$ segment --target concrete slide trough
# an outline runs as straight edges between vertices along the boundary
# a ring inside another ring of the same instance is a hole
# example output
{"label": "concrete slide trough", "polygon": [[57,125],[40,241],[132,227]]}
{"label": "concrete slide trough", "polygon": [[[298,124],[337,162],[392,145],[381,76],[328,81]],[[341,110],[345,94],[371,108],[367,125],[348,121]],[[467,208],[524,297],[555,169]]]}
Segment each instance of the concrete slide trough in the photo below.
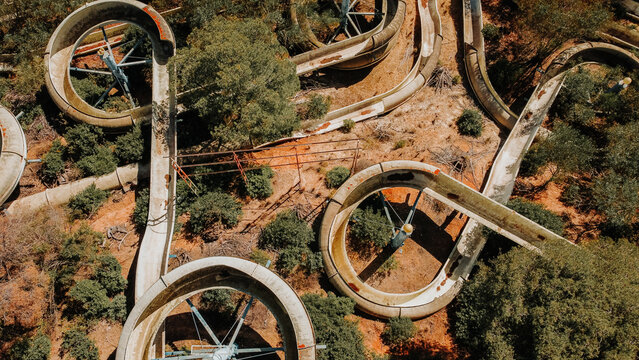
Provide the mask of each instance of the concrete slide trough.
{"label": "concrete slide trough", "polygon": [[20,124],[13,114],[0,105],[0,204],[1,205],[8,199],[18,185],[26,164],[27,146],[25,135]]}
{"label": "concrete slide trough", "polygon": [[315,337],[309,316],[301,300],[296,293],[287,283],[265,267],[243,259],[228,257],[211,257],[190,262],[164,275],[148,289],[144,296],[139,299],[128,317],[121,334],[115,360],[139,360],[151,358],[155,355],[148,350],[167,316],[176,306],[197,293],[214,288],[231,288],[253,295],[264,304],[276,318],[284,345],[287,360],[315,360]]}

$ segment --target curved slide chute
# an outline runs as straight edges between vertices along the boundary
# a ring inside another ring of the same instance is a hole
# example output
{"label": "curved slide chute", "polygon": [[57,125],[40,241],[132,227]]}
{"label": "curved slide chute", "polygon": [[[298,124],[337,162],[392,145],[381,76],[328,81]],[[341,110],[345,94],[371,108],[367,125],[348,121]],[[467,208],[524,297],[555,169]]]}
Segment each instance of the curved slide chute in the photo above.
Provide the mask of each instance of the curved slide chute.
{"label": "curved slide chute", "polygon": [[0,169],[1,173],[0,178],[0,205],[2,205],[10,196],[18,185],[26,164],[27,148],[27,143],[24,133],[20,124],[14,115],[0,104]]}
{"label": "curved slide chute", "polygon": [[243,259],[228,257],[210,257],[190,262],[177,268],[158,279],[138,301],[128,317],[121,334],[115,360],[145,360],[155,356],[149,350],[165,319],[175,307],[190,297],[205,290],[216,288],[232,288],[254,296],[269,309],[277,321],[284,345],[287,360],[315,360],[315,337],[309,316],[301,300],[296,293],[287,283],[265,267]]}
{"label": "curved slide chute", "polygon": [[48,92],[58,107],[67,115],[75,120],[107,128],[121,128],[130,126],[138,122],[150,119],[152,114],[152,107],[148,105],[119,113],[111,113],[94,108],[77,95],[71,83],[71,76],[69,71],[71,58],[81,38],[93,29],[116,21],[133,23],[141,27],[150,37],[153,47],[153,88],[159,86],[156,77],[163,72],[162,68],[166,67],[166,63],[173,54],[175,49],[175,40],[171,29],[161,15],[151,7],[138,1],[128,0],[101,0],[86,4],[69,15],[57,28],[51,37],[45,52],[46,82]]}

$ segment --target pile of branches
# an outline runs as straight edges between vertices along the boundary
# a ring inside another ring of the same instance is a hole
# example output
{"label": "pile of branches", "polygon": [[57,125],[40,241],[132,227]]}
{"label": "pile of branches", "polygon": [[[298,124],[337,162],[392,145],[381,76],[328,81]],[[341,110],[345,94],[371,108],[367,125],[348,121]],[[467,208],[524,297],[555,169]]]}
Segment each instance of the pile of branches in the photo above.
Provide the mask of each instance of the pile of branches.
{"label": "pile of branches", "polygon": [[436,67],[427,83],[427,85],[435,88],[438,92],[445,88],[450,89],[453,85],[453,77],[450,70],[448,68],[441,66]]}

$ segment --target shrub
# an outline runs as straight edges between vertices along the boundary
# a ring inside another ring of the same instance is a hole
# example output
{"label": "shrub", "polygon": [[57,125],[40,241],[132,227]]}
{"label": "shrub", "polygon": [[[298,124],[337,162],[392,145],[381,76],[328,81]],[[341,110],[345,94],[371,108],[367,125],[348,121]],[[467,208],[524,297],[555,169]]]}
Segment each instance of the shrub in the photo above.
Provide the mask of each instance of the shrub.
{"label": "shrub", "polygon": [[354,129],[355,125],[355,121],[354,121],[350,119],[347,119],[343,121],[343,123],[342,128],[341,128],[344,133],[349,133]]}
{"label": "shrub", "polygon": [[49,360],[51,349],[51,341],[45,334],[39,333],[33,337],[21,340],[12,347],[9,356],[9,360]]}
{"label": "shrub", "polygon": [[122,294],[118,294],[112,299],[111,303],[107,312],[107,317],[113,321],[122,322],[126,321],[127,314],[126,297]]}
{"label": "shrub", "polygon": [[72,301],[73,310],[81,315],[88,320],[93,320],[107,317],[111,306],[110,301],[105,290],[97,281],[84,279],[80,281],[70,289],[69,296]]}
{"label": "shrub", "polygon": [[575,72],[571,72],[566,76],[562,90],[558,95],[554,105],[556,108],[559,116],[563,118],[574,108],[576,104],[586,105],[591,98],[591,94],[594,94],[596,87],[595,81],[589,72],[584,70],[579,70]]}
{"label": "shrub", "polygon": [[102,129],[96,126],[83,123],[70,128],[65,134],[64,137],[67,143],[67,154],[75,161],[87,156],[94,155],[97,151],[98,147],[104,142],[104,135]]}
{"label": "shrub", "polygon": [[605,215],[606,221],[617,227],[632,224],[636,219],[639,206],[639,180],[618,174],[614,170],[595,180],[592,190],[594,202],[597,209]]}
{"label": "shrub", "polygon": [[125,164],[134,163],[142,160],[144,149],[144,142],[140,125],[135,125],[132,130],[123,135],[119,136],[116,141],[115,153],[121,164]]}
{"label": "shrub", "polygon": [[208,290],[202,293],[202,296],[200,302],[201,306],[206,310],[229,315],[233,312],[235,305],[232,299],[232,296],[235,291],[230,289],[211,289],[213,290]]}
{"label": "shrub", "polygon": [[259,199],[263,199],[267,198],[272,195],[273,189],[271,184],[271,180],[274,175],[274,173],[270,166],[266,165],[261,167],[257,170],[250,171],[246,173],[245,192],[252,198]]}
{"label": "shrub", "polygon": [[405,139],[404,141],[403,139],[396,142],[393,147],[394,150],[400,149],[405,147],[407,143]]}
{"label": "shrub", "polygon": [[593,141],[588,137],[581,134],[578,130],[563,124],[556,126],[551,135],[541,143],[539,145],[538,150],[551,162],[557,165],[558,169],[564,172],[580,172],[590,170],[596,153],[597,149]]}
{"label": "shrub", "polygon": [[325,181],[327,186],[330,188],[337,188],[343,184],[350,176],[350,170],[342,166],[336,166],[327,172]]}
{"label": "shrub", "polygon": [[121,275],[122,267],[116,258],[112,254],[99,256],[94,272],[93,279],[97,281],[106,291],[108,296],[112,296],[125,290],[128,281]]}
{"label": "shrub", "polygon": [[606,148],[605,164],[619,174],[625,174],[631,177],[635,178],[639,177],[639,143],[636,138],[639,133],[639,120],[625,125],[618,125],[613,127],[609,130],[607,135],[608,145]]}
{"label": "shrub", "polygon": [[541,205],[535,203],[521,198],[516,198],[508,201],[507,205],[510,209],[514,210],[520,214],[553,232],[554,232],[562,236],[564,227],[564,222],[560,216],[546,209]]}
{"label": "shrub", "polygon": [[453,328],[456,339],[474,357],[486,359],[604,359],[608,357],[634,359],[639,353],[639,345],[635,340],[639,335],[639,326],[635,320],[639,315],[639,308],[635,307],[638,290],[639,274],[636,269],[639,264],[639,248],[624,241],[615,242],[601,241],[584,246],[572,246],[565,244],[545,244],[543,257],[523,248],[517,247],[493,260],[487,265],[480,265],[479,269],[462,288],[456,300]]}
{"label": "shrub", "polygon": [[536,175],[539,171],[539,169],[547,164],[549,159],[546,152],[540,151],[539,146],[532,146],[526,153],[523,158],[519,169],[521,176],[527,177]]}
{"label": "shrub", "polygon": [[566,187],[563,191],[560,197],[560,201],[569,206],[578,207],[582,204],[581,194],[582,190],[579,185],[572,184]]}
{"label": "shrub", "polygon": [[353,314],[355,303],[352,299],[345,297],[338,297],[330,292],[326,298],[319,295],[307,293],[301,296],[312,321],[315,332],[316,342],[322,344],[326,344],[327,348],[317,353],[318,360],[341,360],[345,359],[354,360],[366,360],[366,355],[365,348],[363,344],[363,337],[355,322],[348,321],[343,317]]}
{"label": "shrub", "polygon": [[229,195],[220,191],[214,191],[205,194],[197,198],[190,208],[190,221],[192,231],[197,234],[201,233],[208,227],[216,223],[222,224],[227,227],[231,227],[237,225],[242,214],[241,205],[236,199]]}
{"label": "shrub", "polygon": [[458,119],[456,123],[460,134],[470,136],[475,138],[480,136],[483,130],[483,123],[481,114],[475,110],[465,109],[462,114]]}
{"label": "shrub", "polygon": [[58,258],[60,265],[54,272],[56,293],[60,294],[66,292],[73,282],[73,277],[79,268],[79,264],[93,261],[97,251],[97,245],[102,241],[103,237],[102,233],[93,231],[87,224],[83,223],[80,228],[66,238],[64,241]]}
{"label": "shrub", "polygon": [[56,180],[58,176],[64,171],[65,165],[63,158],[64,152],[64,146],[62,146],[60,140],[56,139],[53,143],[50,149],[44,156],[42,164],[42,175],[45,181],[52,182]]}
{"label": "shrub", "polygon": [[144,188],[138,192],[135,201],[135,206],[133,214],[133,220],[139,233],[146,227],[148,217],[149,206],[150,196],[150,192],[149,188]]}
{"label": "shrub", "polygon": [[457,75],[454,75],[452,79],[452,83],[453,85],[457,85],[461,83],[462,79],[460,75],[456,74]]}
{"label": "shrub", "polygon": [[99,352],[94,342],[86,336],[86,334],[77,329],[73,329],[64,332],[61,347],[63,351],[69,353],[71,357],[77,360],[99,360]]}
{"label": "shrub", "polygon": [[100,86],[97,82],[95,77],[90,75],[86,77],[81,79],[71,75],[71,81],[73,88],[79,97],[89,104],[95,104],[105,90],[104,87]]}
{"label": "shrub", "polygon": [[382,338],[387,344],[395,346],[400,346],[405,344],[411,340],[415,335],[417,330],[415,325],[410,318],[400,317],[392,317],[386,325],[382,334]]}
{"label": "shrub", "polygon": [[497,91],[505,91],[511,87],[524,73],[528,66],[515,61],[511,61],[505,58],[499,58],[488,70],[488,75],[494,87]]}
{"label": "shrub", "polygon": [[490,23],[487,23],[487,24],[483,26],[482,33],[482,34],[486,40],[491,41],[498,41],[501,37],[501,31],[500,27]]}
{"label": "shrub", "polygon": [[308,101],[305,104],[305,108],[303,111],[302,118],[306,120],[312,120],[321,119],[325,116],[328,111],[330,107],[331,102],[331,98],[327,96],[323,96],[318,94],[311,94]]}
{"label": "shrub", "polygon": [[382,213],[371,208],[369,207],[362,209],[357,209],[354,211],[352,216],[353,222],[350,227],[350,234],[359,244],[370,244],[380,249],[385,247],[389,243],[393,233],[393,227]]}
{"label": "shrub", "polygon": [[98,189],[94,184],[92,184],[70,200],[68,206],[71,210],[71,214],[72,218],[87,218],[93,215],[102,205],[106,201],[108,193],[107,191]]}
{"label": "shrub", "polygon": [[294,211],[289,210],[278,213],[275,219],[265,226],[260,235],[259,242],[260,247],[273,250],[280,250],[289,247],[297,247],[302,248],[307,246],[314,241],[314,235],[313,231],[307,223],[298,217]]}
{"label": "shrub", "polygon": [[291,272],[297,265],[303,265],[308,273],[318,271],[322,267],[321,256],[318,260],[318,256],[310,250],[309,245],[314,242],[315,238],[314,232],[306,222],[299,218],[295,212],[290,210],[279,213],[276,218],[263,229],[260,235],[259,244],[260,247],[280,251],[276,264],[277,268],[286,272]]}
{"label": "shrub", "polygon": [[93,154],[83,157],[78,161],[76,162],[76,166],[81,170],[84,176],[103,175],[114,171],[117,167],[117,160],[111,150],[105,146],[99,146]]}

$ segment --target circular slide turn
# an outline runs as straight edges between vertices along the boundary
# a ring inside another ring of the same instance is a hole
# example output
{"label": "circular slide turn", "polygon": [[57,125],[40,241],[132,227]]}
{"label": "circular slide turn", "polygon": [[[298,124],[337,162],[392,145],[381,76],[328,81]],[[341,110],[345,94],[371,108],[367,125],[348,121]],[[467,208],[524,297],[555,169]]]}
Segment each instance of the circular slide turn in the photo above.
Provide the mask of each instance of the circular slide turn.
{"label": "circular slide turn", "polygon": [[[214,288],[232,288],[251,295],[258,299],[269,309],[276,319],[282,337],[286,360],[315,360],[315,338],[310,319],[302,302],[293,289],[284,281],[265,267],[243,259],[228,257],[211,257],[193,261],[179,267],[160,278],[138,301],[128,317],[121,334],[115,360],[145,360],[159,355],[149,353],[153,341],[165,319],[175,307],[197,293]],[[231,359],[221,355],[213,359]]]}
{"label": "circular slide turn", "polygon": [[6,201],[18,185],[26,164],[27,146],[25,135],[20,124],[13,114],[0,105],[0,169],[1,173],[0,180],[0,206]]}
{"label": "circular slide turn", "polygon": [[64,113],[75,120],[107,128],[120,128],[130,126],[136,122],[151,119],[151,104],[118,113],[110,113],[96,108],[84,101],[73,88],[70,72],[70,62],[81,39],[94,30],[102,28],[115,20],[136,24],[145,31],[150,38],[153,46],[153,85],[154,89],[160,85],[156,78],[161,73],[154,69],[159,66],[165,66],[169,58],[173,55],[175,47],[175,40],[171,29],[159,13],[149,6],[138,1],[126,0],[114,1],[102,0],[86,4],[69,15],[57,28],[51,37],[46,49],[44,60],[46,68],[46,83],[48,91],[53,100]]}
{"label": "circular slide turn", "polygon": [[[322,253],[326,272],[332,284],[344,294],[354,299],[359,307],[364,311],[377,316],[388,318],[398,316],[414,318],[422,318],[439,310],[452,300],[463,283],[458,280],[475,261],[474,253],[464,254],[454,249],[433,281],[422,289],[409,293],[389,293],[378,290],[361,279],[354,269],[347,255],[346,238],[349,221],[353,212],[363,200],[372,194],[384,189],[394,187],[406,187],[419,190],[493,230],[530,249],[538,251],[534,243],[550,240],[566,240],[561,237],[512,210],[450,177],[431,165],[412,161],[389,161],[372,166],[354,175],[343,184],[331,200],[326,209],[320,232],[320,249]],[[421,226],[416,223],[414,227]],[[408,232],[412,232],[412,226]]]}

